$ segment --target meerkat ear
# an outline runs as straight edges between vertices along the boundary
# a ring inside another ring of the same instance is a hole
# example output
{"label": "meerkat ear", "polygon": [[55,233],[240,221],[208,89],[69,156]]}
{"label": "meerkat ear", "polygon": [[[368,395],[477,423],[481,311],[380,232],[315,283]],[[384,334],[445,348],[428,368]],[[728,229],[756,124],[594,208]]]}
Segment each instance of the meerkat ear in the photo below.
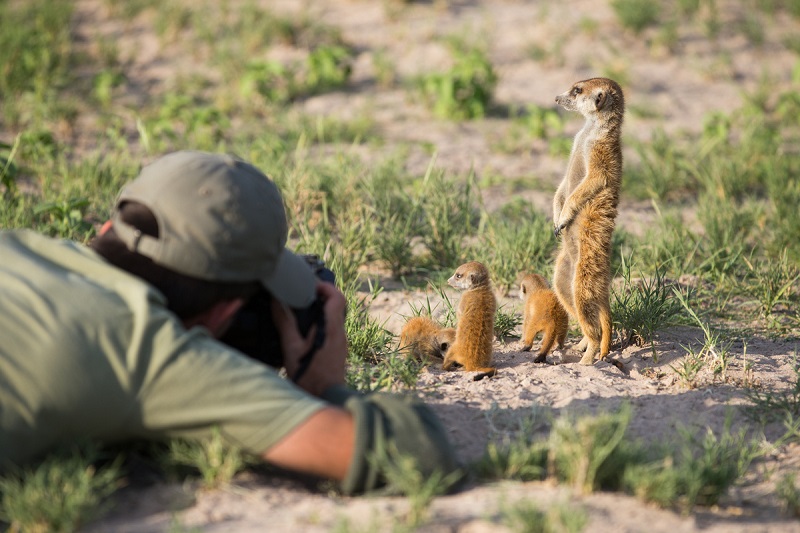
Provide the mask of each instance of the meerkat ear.
{"label": "meerkat ear", "polygon": [[596,94],[595,99],[596,108],[599,112],[604,106],[607,100],[607,93],[602,91],[601,91]]}

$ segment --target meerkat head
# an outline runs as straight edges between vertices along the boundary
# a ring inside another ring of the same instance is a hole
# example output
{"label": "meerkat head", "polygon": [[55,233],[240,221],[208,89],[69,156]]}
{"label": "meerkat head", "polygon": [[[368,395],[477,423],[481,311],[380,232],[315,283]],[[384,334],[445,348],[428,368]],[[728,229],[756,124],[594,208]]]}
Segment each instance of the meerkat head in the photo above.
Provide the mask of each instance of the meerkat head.
{"label": "meerkat head", "polygon": [[546,279],[542,276],[538,274],[526,274],[520,284],[520,298],[524,300],[529,295],[537,291],[550,288]]}
{"label": "meerkat head", "polygon": [[450,347],[453,343],[455,339],[455,335],[456,331],[454,328],[445,328],[440,330],[436,337],[436,339],[440,353],[444,356]]}
{"label": "meerkat head", "polygon": [[586,117],[597,117],[610,114],[621,115],[624,111],[624,96],[621,88],[615,81],[605,78],[592,78],[575,83],[568,91],[557,96],[555,100],[557,104],[562,106],[566,110],[579,112]]}
{"label": "meerkat head", "polygon": [[473,261],[464,264],[457,268],[455,272],[448,280],[448,284],[457,289],[468,289],[489,284],[489,274],[487,269],[481,262]]}

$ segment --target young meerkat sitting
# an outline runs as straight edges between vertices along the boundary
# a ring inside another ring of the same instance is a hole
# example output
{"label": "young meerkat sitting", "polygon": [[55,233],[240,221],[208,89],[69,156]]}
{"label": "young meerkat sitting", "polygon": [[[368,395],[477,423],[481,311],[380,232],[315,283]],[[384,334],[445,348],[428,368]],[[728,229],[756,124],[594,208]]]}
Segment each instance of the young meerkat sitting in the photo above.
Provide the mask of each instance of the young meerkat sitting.
{"label": "young meerkat sitting", "polygon": [[568,315],[544,277],[536,273],[525,275],[520,284],[520,297],[524,302],[522,333],[523,352],[531,350],[534,339],[538,333],[543,332],[542,343],[533,363],[544,363],[555,342],[559,348],[563,348],[568,329]]}
{"label": "young meerkat sitting", "polygon": [[465,371],[476,371],[481,373],[472,378],[476,381],[496,374],[496,367],[490,366],[492,362],[494,331],[494,323],[497,304],[492,288],[488,269],[481,262],[473,261],[461,265],[449,279],[448,284],[455,288],[463,290],[457,312],[457,320],[455,340],[445,356],[442,369],[449,370],[457,363],[463,366]]}
{"label": "young meerkat sitting", "polygon": [[399,347],[400,351],[420,361],[428,363],[438,360],[442,360],[455,339],[455,328],[443,328],[434,321],[427,317],[417,316],[409,319],[402,328],[399,340]]}

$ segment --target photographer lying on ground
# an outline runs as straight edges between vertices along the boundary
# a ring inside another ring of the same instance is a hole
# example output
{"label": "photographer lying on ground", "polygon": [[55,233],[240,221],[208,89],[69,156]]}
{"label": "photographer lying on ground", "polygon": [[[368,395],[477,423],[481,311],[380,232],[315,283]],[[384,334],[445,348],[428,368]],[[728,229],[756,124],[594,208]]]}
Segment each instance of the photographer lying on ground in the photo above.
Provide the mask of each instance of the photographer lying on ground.
{"label": "photographer lying on ground", "polygon": [[[197,152],[176,152],[154,162],[121,192],[113,214],[89,249],[71,242],[54,240],[25,230],[0,233],[0,464],[21,464],[61,445],[88,438],[109,442],[132,439],[203,438],[216,426],[229,442],[287,469],[341,481],[345,494],[370,490],[383,484],[372,455],[388,448],[415,456],[423,473],[457,469],[442,425],[427,407],[415,400],[387,394],[362,395],[344,387],[347,344],[344,327],[345,298],[333,284],[318,280],[305,260],[286,249],[287,227],[282,199],[275,185],[255,167],[231,157]],[[219,342],[247,302],[259,294],[267,294],[283,354],[275,354],[296,382],[281,378],[274,369]],[[298,331],[296,309],[309,308],[316,300],[324,315],[304,338]],[[317,348],[315,331],[324,328],[324,342]]]}

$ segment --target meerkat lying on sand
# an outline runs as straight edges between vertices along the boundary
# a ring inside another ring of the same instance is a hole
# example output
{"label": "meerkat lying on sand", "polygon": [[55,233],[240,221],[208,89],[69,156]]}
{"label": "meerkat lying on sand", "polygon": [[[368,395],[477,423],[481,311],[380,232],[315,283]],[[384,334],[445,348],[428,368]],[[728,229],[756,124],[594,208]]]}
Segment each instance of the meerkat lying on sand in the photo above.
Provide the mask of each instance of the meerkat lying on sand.
{"label": "meerkat lying on sand", "polygon": [[425,362],[432,362],[436,360],[442,360],[455,339],[455,328],[443,328],[431,319],[427,317],[417,316],[409,319],[403,327],[400,334],[399,345],[400,350],[418,360]]}
{"label": "meerkat lying on sand", "polygon": [[449,279],[448,284],[463,291],[458,308],[455,340],[445,356],[443,364],[443,370],[450,370],[455,363],[462,365],[465,371],[481,372],[472,379],[477,380],[496,375],[496,368],[491,366],[492,360],[494,333],[494,323],[497,303],[492,288],[488,269],[481,263],[473,261],[461,265]]}

